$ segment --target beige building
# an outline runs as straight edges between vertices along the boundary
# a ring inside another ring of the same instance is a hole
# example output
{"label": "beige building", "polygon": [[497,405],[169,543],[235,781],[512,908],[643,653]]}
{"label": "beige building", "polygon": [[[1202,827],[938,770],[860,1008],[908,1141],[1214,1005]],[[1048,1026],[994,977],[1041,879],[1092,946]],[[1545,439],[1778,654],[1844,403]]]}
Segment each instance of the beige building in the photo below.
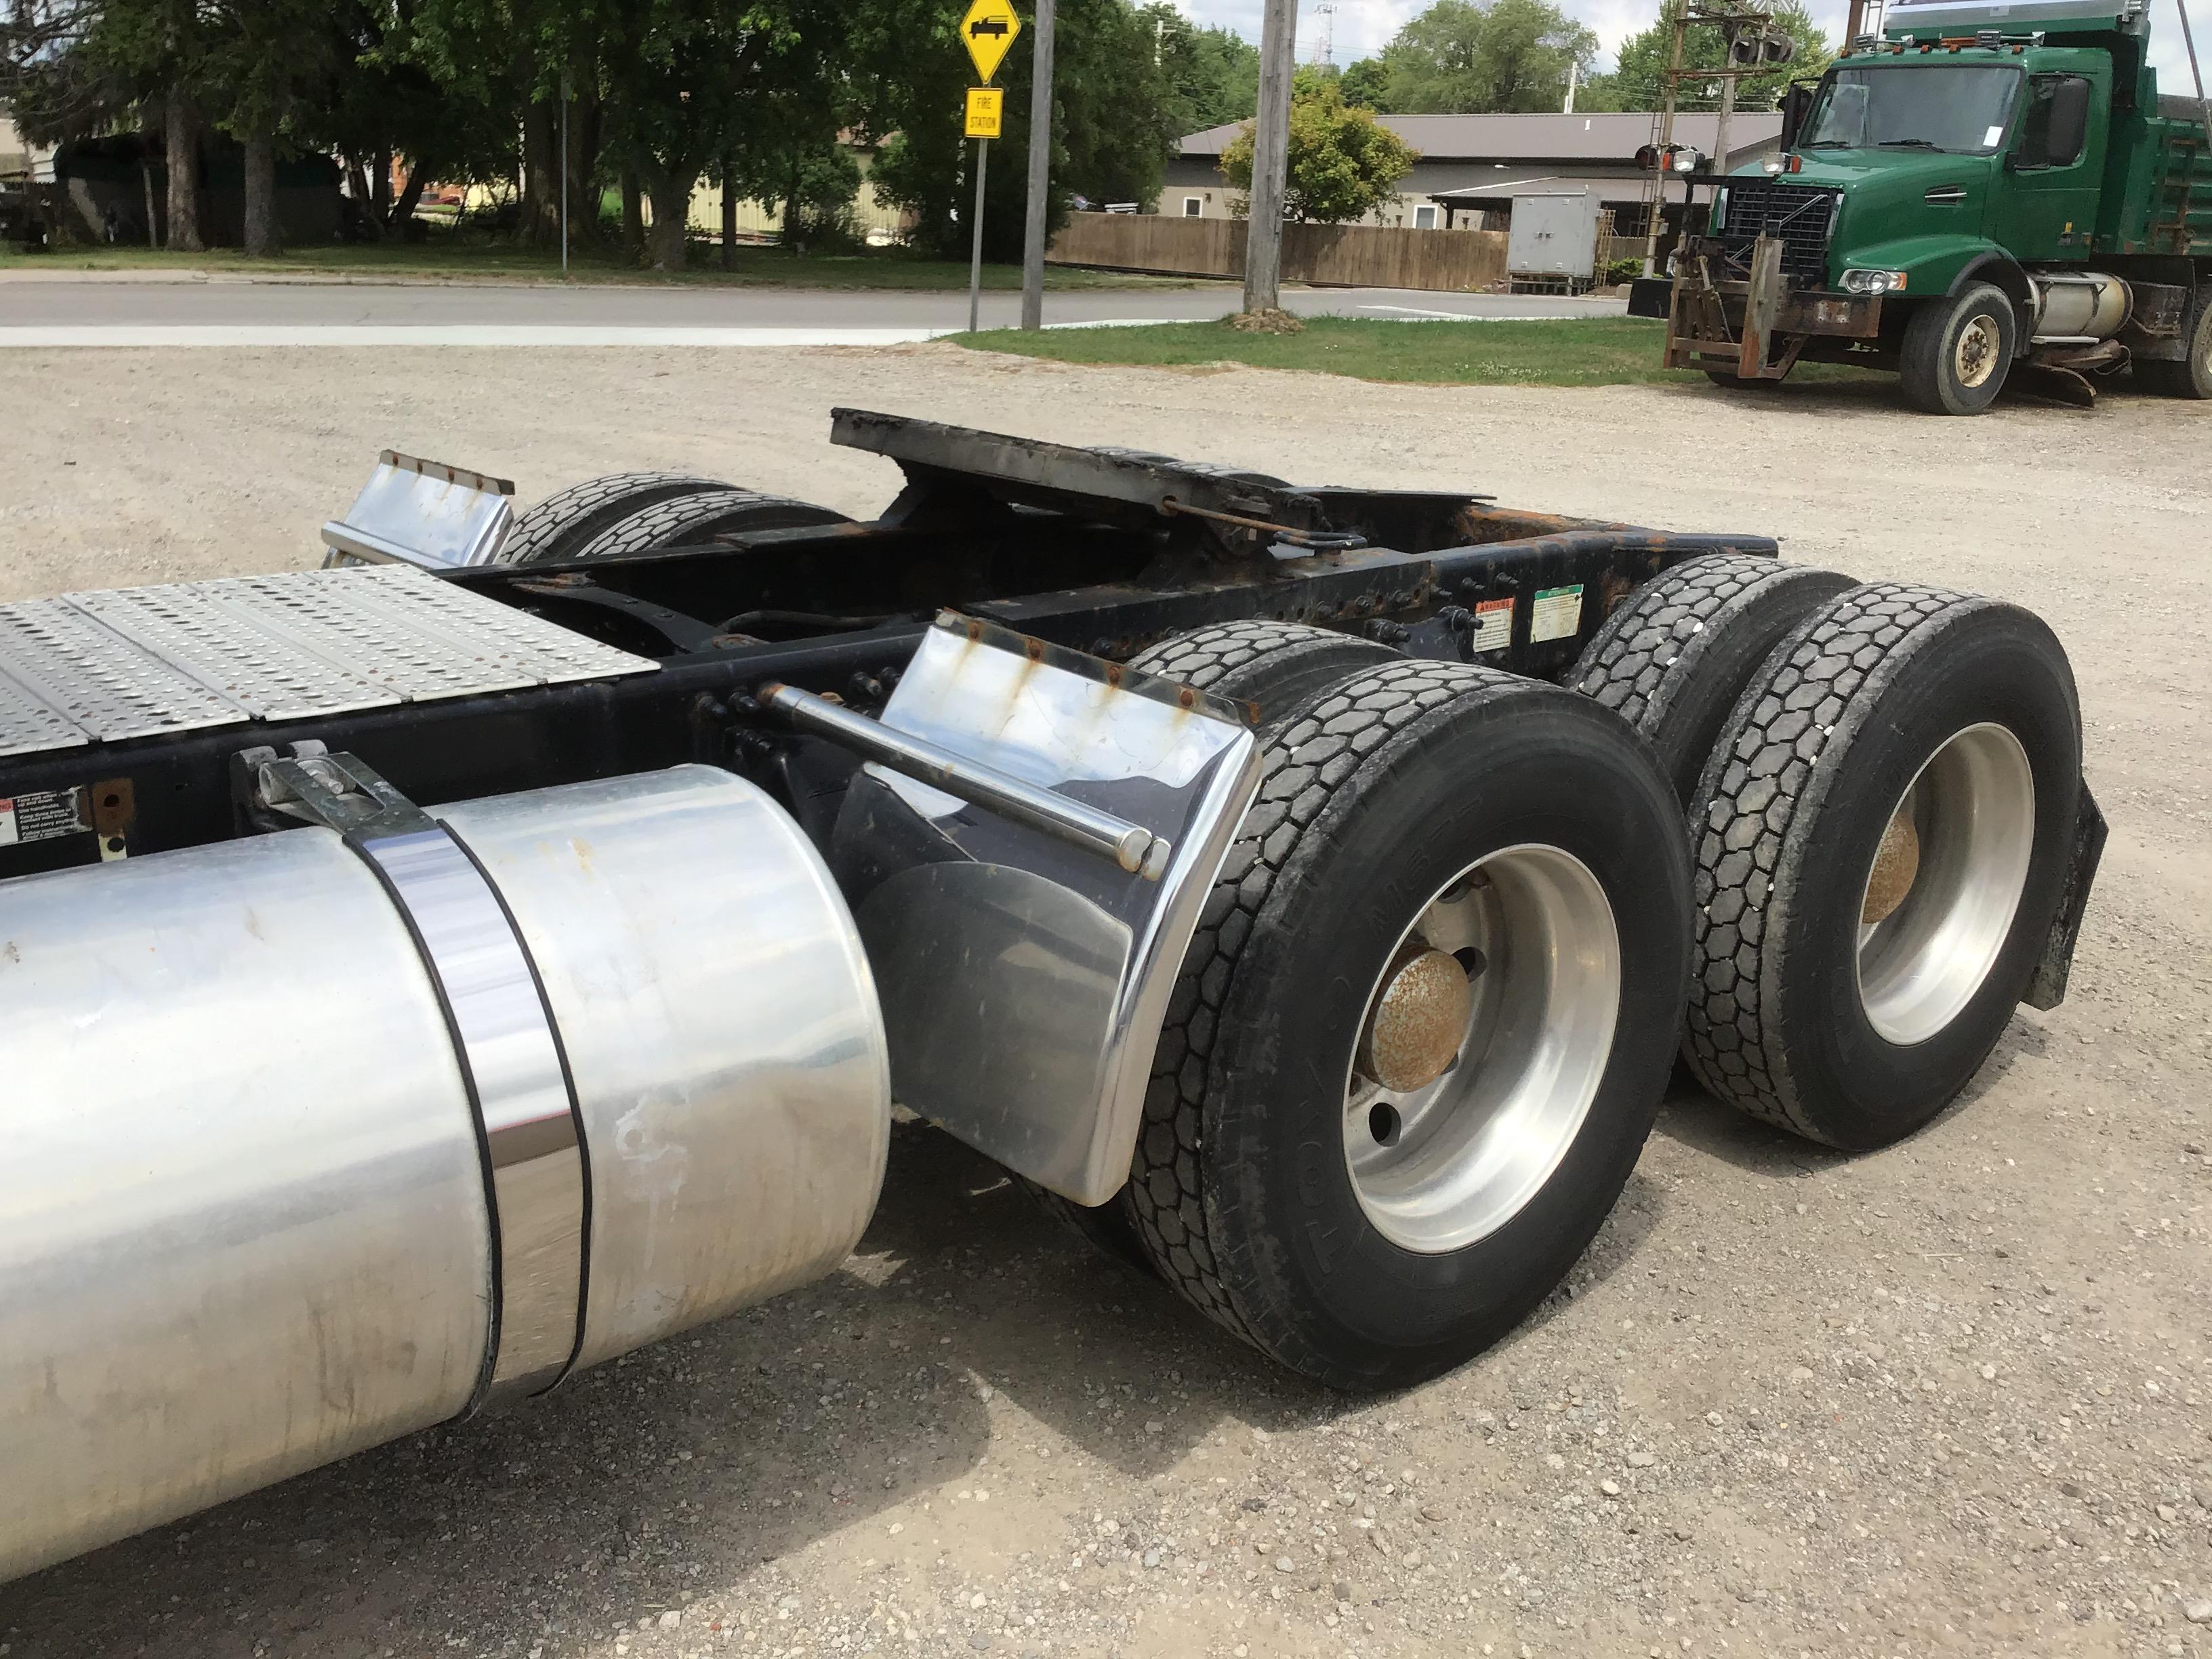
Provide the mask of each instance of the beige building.
{"label": "beige building", "polygon": [[[848,137],[844,142],[860,166],[861,179],[853,208],[855,228],[872,246],[902,240],[906,233],[905,211],[882,202],[874,192],[871,177],[878,149]],[[721,228],[722,191],[718,179],[702,178],[694,189],[689,209],[690,227],[695,234],[719,236]],[[783,214],[780,204],[771,210],[746,199],[737,205],[736,227],[740,236],[767,238],[781,236]]]}
{"label": "beige building", "polygon": [[11,118],[3,112],[0,112],[0,176],[39,170],[41,177],[50,179],[53,152],[51,147],[33,147],[23,139]]}
{"label": "beige building", "polygon": [[[1649,176],[1635,166],[1635,151],[1655,138],[1656,117],[1648,112],[1583,114],[1382,115],[1376,118],[1420,154],[1394,200],[1367,217],[1364,223],[1425,228],[1503,228],[1515,195],[1594,193],[1626,234],[1643,210]],[[1219,172],[1219,156],[1242,130],[1234,123],[1187,136],[1169,163],[1156,213],[1189,217],[1229,217],[1237,193]],[[1779,153],[1781,116],[1776,112],[1745,112],[1732,118],[1728,166],[1732,169]],[[1676,117],[1674,141],[1710,154],[1716,142],[1717,116],[1686,113]],[[1668,200],[1683,200],[1683,185],[1670,181]]]}

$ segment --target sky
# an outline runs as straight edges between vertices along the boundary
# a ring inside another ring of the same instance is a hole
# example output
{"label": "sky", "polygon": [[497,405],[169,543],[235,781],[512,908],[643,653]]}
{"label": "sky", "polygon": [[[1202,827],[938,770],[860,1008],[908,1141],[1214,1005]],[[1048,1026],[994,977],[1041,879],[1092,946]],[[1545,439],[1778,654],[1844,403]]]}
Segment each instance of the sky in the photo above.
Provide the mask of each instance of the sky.
{"label": "sky", "polygon": [[[1325,21],[1333,24],[1334,60],[1340,65],[1377,53],[1401,24],[1425,8],[1428,0],[1337,0],[1334,20],[1325,20],[1316,12],[1316,0],[1299,0],[1298,61],[1310,61]],[[1565,10],[1589,25],[1599,35],[1603,49],[1602,67],[1609,68],[1621,40],[1647,27],[1659,14],[1658,0],[1559,0]],[[2152,0],[2153,61],[2159,69],[2160,89],[2169,93],[2190,91],[2192,88],[2180,43],[2181,30],[2173,0]],[[1180,9],[1200,22],[1227,26],[1256,43],[1261,33],[1261,0],[1175,0]],[[1808,9],[1834,44],[1844,27],[1848,0],[1809,0]],[[2212,58],[2212,4],[2198,0],[2191,21],[2203,39],[2203,52]]]}

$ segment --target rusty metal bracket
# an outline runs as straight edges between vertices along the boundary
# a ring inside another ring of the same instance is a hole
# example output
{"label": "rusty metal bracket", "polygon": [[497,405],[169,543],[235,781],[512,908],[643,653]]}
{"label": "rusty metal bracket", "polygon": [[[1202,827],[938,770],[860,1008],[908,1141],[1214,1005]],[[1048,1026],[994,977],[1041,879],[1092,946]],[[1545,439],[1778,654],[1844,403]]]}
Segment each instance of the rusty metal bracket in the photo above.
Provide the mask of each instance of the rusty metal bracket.
{"label": "rusty metal bracket", "polygon": [[1159,510],[1165,514],[1193,517],[1267,534],[1276,540],[1312,551],[1335,552],[1356,550],[1369,545],[1367,538],[1355,532],[1311,531],[1272,523],[1267,520],[1186,503],[1170,495],[1160,499]]}

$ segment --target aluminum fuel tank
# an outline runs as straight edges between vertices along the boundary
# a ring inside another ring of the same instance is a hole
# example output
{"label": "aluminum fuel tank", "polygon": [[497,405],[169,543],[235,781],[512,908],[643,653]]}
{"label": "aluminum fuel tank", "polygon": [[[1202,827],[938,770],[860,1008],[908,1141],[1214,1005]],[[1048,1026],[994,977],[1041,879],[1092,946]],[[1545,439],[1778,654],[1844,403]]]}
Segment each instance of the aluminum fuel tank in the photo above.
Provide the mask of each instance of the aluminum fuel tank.
{"label": "aluminum fuel tank", "polygon": [[[438,811],[511,931],[501,951],[442,924],[423,895],[330,830],[310,828],[0,884],[0,1578],[17,1575],[466,1411],[489,1399],[501,1339],[543,1349],[529,1389],[829,1272],[859,1239],[878,1194],[888,1144],[889,1082],[881,1014],[851,918],[815,850],[767,795],[722,771],[690,767],[460,805]],[[554,1054],[544,1121],[483,1127],[510,1058],[534,1034]],[[511,1029],[471,1021],[465,990],[504,959],[524,964]]]}

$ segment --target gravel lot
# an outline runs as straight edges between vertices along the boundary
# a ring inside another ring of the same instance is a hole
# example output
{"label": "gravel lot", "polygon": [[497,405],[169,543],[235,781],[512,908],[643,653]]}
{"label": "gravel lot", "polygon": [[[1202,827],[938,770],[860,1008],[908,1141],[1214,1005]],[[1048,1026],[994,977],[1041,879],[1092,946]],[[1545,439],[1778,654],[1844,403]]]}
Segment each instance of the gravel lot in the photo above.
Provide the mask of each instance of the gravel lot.
{"label": "gravel lot", "polygon": [[1972,422],[1913,416],[1881,386],[1733,398],[1698,391],[1409,388],[1255,373],[1070,369],[934,346],[870,352],[15,352],[0,358],[0,406],[14,411],[0,483],[0,596],[301,565],[384,444],[514,475],[526,500],[590,472],[676,463],[864,512],[890,499],[891,466],[825,447],[828,408],[846,402],[1069,440],[1133,444],[1328,482],[1486,488],[1514,503],[1669,526],[1778,532],[1796,559],[1997,592],[2039,608],[2072,650],[2087,713],[2088,774],[2114,830],[2065,1006],[2020,1016],[1968,1097],[1928,1132],[1886,1154],[1844,1158],[1760,1127],[1678,1085],[1620,1208],[1568,1285],[1508,1343],[1453,1376],[1398,1398],[1354,1402],[1275,1373],[1150,1284],[1085,1255],[975,1156],[925,1128],[899,1131],[883,1207],[860,1252],[829,1282],[589,1375],[538,1407],[421,1436],[0,1589],[0,1655],[670,1656],[682,1655],[2193,1655],[2212,1653],[2212,1309],[2205,1200],[2212,1187],[2212,674],[2203,618],[2212,612],[2212,409],[2116,397],[2093,412],[2015,404]]}

